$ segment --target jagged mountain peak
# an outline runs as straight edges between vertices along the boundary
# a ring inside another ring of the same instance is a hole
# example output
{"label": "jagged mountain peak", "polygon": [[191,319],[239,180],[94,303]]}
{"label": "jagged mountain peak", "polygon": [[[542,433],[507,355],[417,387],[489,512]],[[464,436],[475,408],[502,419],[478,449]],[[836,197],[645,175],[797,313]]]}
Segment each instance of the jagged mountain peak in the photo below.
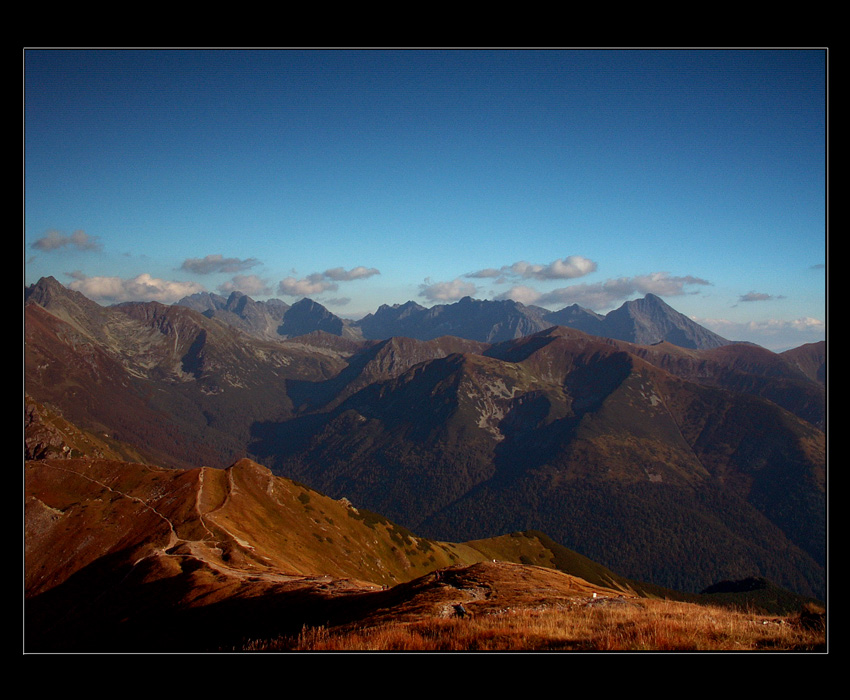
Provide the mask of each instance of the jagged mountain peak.
{"label": "jagged mountain peak", "polygon": [[98,311],[104,308],[81,293],[68,288],[53,277],[42,277],[38,282],[25,288],[25,303],[35,303],[54,312],[54,313],[63,309],[77,313],[84,309],[91,311]]}
{"label": "jagged mountain peak", "polygon": [[29,300],[31,296],[35,295],[34,302],[51,293],[58,292],[62,293],[69,291],[57,280],[51,276],[41,278],[35,283],[25,289],[25,301]]}
{"label": "jagged mountain peak", "polygon": [[191,295],[186,296],[177,301],[176,305],[188,307],[201,313],[213,311],[224,308],[229,300],[224,296],[209,292],[198,292]]}
{"label": "jagged mountain peak", "polygon": [[628,313],[632,315],[647,314],[678,315],[680,314],[656,294],[648,293],[644,297],[624,302],[620,308],[609,313]]}
{"label": "jagged mountain peak", "polygon": [[418,310],[427,310],[423,306],[411,300],[410,300],[402,304],[396,303],[390,305],[386,304],[381,304],[376,311],[375,314],[384,314],[396,312],[406,312]]}
{"label": "jagged mountain peak", "polygon": [[309,298],[303,298],[291,306],[284,315],[282,324],[278,327],[278,333],[283,336],[293,337],[306,334],[316,330],[320,330],[337,335],[342,335],[345,323],[321,304]]}
{"label": "jagged mountain peak", "polygon": [[[349,337],[376,340],[397,336],[402,336],[425,340],[450,335],[477,341],[492,343],[534,334],[556,325],[572,328],[594,336],[612,338],[638,344],[650,345],[665,341],[681,347],[699,349],[719,347],[732,342],[705,328],[667,304],[660,296],[650,293],[641,298],[627,301],[618,308],[603,315],[574,303],[556,312],[510,299],[487,300],[476,299],[468,295],[455,302],[425,307],[411,300],[401,304],[383,304],[357,321],[346,321],[334,315],[318,302],[305,297],[288,308],[292,313],[290,320],[275,328],[274,335],[290,337],[318,330]],[[178,302],[203,311],[202,305],[224,308],[225,304],[211,296],[194,295]],[[244,308],[250,305],[250,297],[241,296],[240,301]],[[235,298],[232,294],[226,307],[234,307]],[[284,304],[278,300],[268,300],[265,308],[270,309],[273,301]],[[275,310],[275,315],[282,318],[281,310]]]}
{"label": "jagged mountain peak", "polygon": [[247,295],[237,290],[233,290],[229,296],[226,303],[226,308],[233,310],[244,308],[246,304],[255,302]]}
{"label": "jagged mountain peak", "polygon": [[299,300],[293,304],[291,308],[296,308],[300,309],[304,308],[309,309],[319,309],[327,311],[326,307],[319,303],[309,298],[306,297]]}
{"label": "jagged mountain peak", "polygon": [[187,307],[199,312],[209,318],[215,319],[256,337],[269,340],[279,340],[277,329],[289,305],[278,299],[259,301],[238,290],[234,290],[227,297],[207,292],[198,293],[181,299],[174,306]]}
{"label": "jagged mountain peak", "polygon": [[643,298],[625,302],[621,307],[608,313],[601,322],[599,335],[649,346],[664,340],[685,348],[711,348],[730,344],[730,341],[707,329],[673,308],[656,295],[648,294]]}

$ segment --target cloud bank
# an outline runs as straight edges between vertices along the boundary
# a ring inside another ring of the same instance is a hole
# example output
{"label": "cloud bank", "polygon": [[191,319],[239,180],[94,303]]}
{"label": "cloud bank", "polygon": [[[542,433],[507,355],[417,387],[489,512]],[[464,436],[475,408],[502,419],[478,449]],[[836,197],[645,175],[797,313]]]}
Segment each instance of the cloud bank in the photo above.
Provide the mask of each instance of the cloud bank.
{"label": "cloud bank", "polygon": [[287,277],[280,281],[278,287],[278,293],[285,296],[315,296],[327,291],[337,291],[339,287],[338,282],[346,282],[363,279],[380,274],[379,270],[362,266],[357,266],[348,271],[341,267],[332,268],[322,272],[313,273],[304,278]]}
{"label": "cloud bank", "polygon": [[278,287],[278,292],[285,296],[311,296],[320,294],[326,291],[336,291],[339,285],[330,281],[324,277],[323,273],[314,273],[303,279],[297,279],[293,277],[287,277],[280,281]]}
{"label": "cloud bank", "polygon": [[50,252],[68,247],[83,251],[101,250],[101,245],[95,238],[88,235],[82,230],[77,230],[68,235],[56,230],[49,230],[40,238],[33,243],[31,247],[44,252]]}
{"label": "cloud bank", "polygon": [[358,266],[347,271],[340,267],[330,269],[325,271],[323,274],[326,278],[338,281],[350,281],[360,279],[364,279],[381,273],[375,268],[367,268],[363,266]]}
{"label": "cloud bank", "polygon": [[436,301],[445,302],[456,301],[466,296],[474,296],[478,291],[478,287],[474,284],[457,278],[453,280],[445,282],[432,282],[429,278],[419,285],[420,289],[419,296],[427,299],[430,301]]}
{"label": "cloud bank", "polygon": [[236,275],[230,281],[223,283],[218,286],[218,290],[223,294],[228,294],[234,291],[238,291],[250,296],[270,296],[273,292],[272,286],[256,275]]}
{"label": "cloud bank", "polygon": [[535,304],[543,306],[566,306],[574,304],[596,310],[608,309],[635,295],[651,293],[660,296],[676,296],[688,293],[685,288],[695,285],[711,285],[707,280],[691,276],[672,276],[665,272],[657,272],[649,274],[632,277],[623,277],[592,284],[577,284],[543,293],[525,285],[518,285],[495,297],[499,299],[511,299],[526,304]]}
{"label": "cloud bank", "polygon": [[470,278],[497,278],[502,281],[519,278],[524,279],[548,280],[573,279],[587,275],[597,269],[597,264],[593,261],[582,256],[575,255],[557,260],[545,265],[529,263],[525,261],[520,261],[497,269],[489,268],[470,273],[464,276]]}
{"label": "cloud bank", "polygon": [[166,304],[174,303],[185,296],[204,291],[203,285],[192,282],[171,281],[154,278],[149,274],[144,273],[130,279],[125,279],[118,277],[88,277],[81,273],[75,272],[70,275],[76,279],[67,286],[72,290],[80,292],[89,298],[102,303],[118,303],[128,301],[156,301]]}
{"label": "cloud bank", "polygon": [[762,321],[738,322],[718,318],[694,319],[700,324],[728,339],[754,342],[774,351],[780,351],[807,343],[817,342],[825,339],[826,325],[824,321],[811,317],[802,317],[797,319],[789,320],[771,319]]}
{"label": "cloud bank", "polygon": [[780,295],[776,296],[752,291],[739,297],[739,301],[742,302],[767,301],[777,299],[784,299],[785,297]]}
{"label": "cloud bank", "polygon": [[243,260],[236,258],[225,258],[219,254],[208,255],[203,258],[190,258],[185,260],[182,264],[180,269],[199,274],[225,273],[232,274],[244,271],[259,264],[258,260],[254,258],[248,258]]}

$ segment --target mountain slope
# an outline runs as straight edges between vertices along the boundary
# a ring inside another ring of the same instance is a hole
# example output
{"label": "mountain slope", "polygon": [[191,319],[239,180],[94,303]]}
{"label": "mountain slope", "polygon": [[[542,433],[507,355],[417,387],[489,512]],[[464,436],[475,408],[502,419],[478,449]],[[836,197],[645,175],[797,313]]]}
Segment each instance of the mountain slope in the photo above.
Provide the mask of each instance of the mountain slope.
{"label": "mountain slope", "polygon": [[686,595],[627,579],[536,532],[520,532],[458,544],[424,539],[378,515],[330,498],[244,459],[225,469],[172,470],[106,459],[74,458],[29,461],[25,465],[25,642],[27,652],[210,652],[269,647],[262,640],[293,639],[308,628],[360,629],[408,623],[425,624],[469,614],[511,616],[543,609],[581,609],[589,605],[640,604],[640,597],[735,605],[750,599],[778,614],[799,610],[804,600],[763,581],[721,582],[704,595]]}
{"label": "mountain slope", "polygon": [[[298,422],[282,424],[274,443],[256,442],[252,449],[275,468],[330,494],[345,494],[426,535],[441,538],[452,532],[466,538],[521,529],[538,529],[630,577],[694,592],[712,583],[720,570],[726,578],[742,578],[759,569],[788,587],[822,596],[824,553],[824,434],[769,402],[679,380],[612,345],[584,338],[581,344],[562,339],[517,354],[514,362],[471,355],[453,355],[420,364],[394,379],[375,383],[355,394],[325,416],[312,416],[308,431]],[[669,553],[662,563],[651,553],[662,549]],[[676,548],[670,549],[671,531],[664,522],[675,528]],[[612,534],[626,526],[628,535]],[[298,432],[312,436],[297,441]]]}
{"label": "mountain slope", "polygon": [[[296,634],[305,623],[347,622],[380,613],[387,616],[407,595],[404,589],[382,590],[438,570],[486,561],[522,559],[549,566],[570,565],[571,556],[537,533],[515,533],[513,537],[463,544],[425,540],[375,514],[358,510],[346,501],[335,501],[244,459],[226,469],[171,470],[98,458],[29,461],[25,464],[26,594],[27,648],[32,651],[214,651],[259,635]],[[595,582],[556,572],[547,575],[560,583],[562,595],[634,595],[641,587],[574,555]],[[450,579],[448,573],[438,578],[444,586]],[[451,612],[451,597],[444,600]]]}
{"label": "mountain slope", "polygon": [[105,308],[48,281],[33,288],[25,306],[25,367],[27,392],[37,401],[58,407],[69,420],[90,432],[105,433],[121,441],[134,444],[155,462],[176,466],[191,466],[203,463],[224,466],[245,453],[244,447],[252,424],[271,415],[279,418],[290,415],[293,405],[287,391],[288,382],[323,380],[338,373],[345,363],[344,353],[333,351],[318,352],[301,344],[286,345],[260,340],[187,308],[151,303],[134,303]]}
{"label": "mountain slope", "polygon": [[781,353],[782,357],[791,364],[796,367],[808,378],[822,384],[826,384],[826,344],[824,340],[819,342],[807,344]]}

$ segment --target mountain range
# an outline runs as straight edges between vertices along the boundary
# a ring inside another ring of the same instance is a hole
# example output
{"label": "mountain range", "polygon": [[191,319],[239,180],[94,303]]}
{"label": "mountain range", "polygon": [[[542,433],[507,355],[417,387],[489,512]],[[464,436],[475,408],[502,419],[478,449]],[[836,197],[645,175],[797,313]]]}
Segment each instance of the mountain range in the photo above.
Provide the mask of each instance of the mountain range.
{"label": "mountain range", "polygon": [[[369,321],[338,325],[309,299],[289,307],[232,295],[219,307],[195,296],[196,307],[142,302],[103,307],[49,278],[25,289],[25,387],[30,400],[77,429],[57,441],[36,430],[36,412],[31,408],[27,455],[33,459],[99,454],[104,459],[182,469],[225,468],[247,458],[327,496],[376,513],[430,541],[463,542],[534,530],[628,579],[693,593],[721,580],[761,576],[801,595],[824,598],[826,557],[825,345],[821,343],[778,354],[753,345],[720,341],[710,347],[685,347],[678,314],[654,296],[631,303],[602,318],[572,307],[571,322],[637,328],[669,326],[667,339],[624,340],[561,324],[540,329],[506,320],[514,313],[537,314],[514,303],[465,300],[433,312],[411,304],[380,308]],[[408,323],[408,332],[377,338],[395,325]],[[326,327],[311,328],[309,320],[322,317]]]}
{"label": "mountain range", "polygon": [[732,343],[676,311],[656,295],[649,294],[642,299],[627,302],[604,316],[575,304],[556,312],[510,300],[490,301],[465,297],[456,303],[436,305],[428,309],[410,300],[406,304],[384,305],[357,321],[339,318],[315,301],[303,299],[290,307],[280,300],[256,301],[239,292],[232,292],[229,297],[204,292],[185,297],[177,303],[200,312],[209,318],[215,318],[255,336],[267,339],[294,337],[316,331],[357,339],[382,339],[401,336],[421,340],[430,340],[444,336],[453,336],[489,343],[519,338],[542,331],[556,325],[573,328],[595,336],[617,339],[640,344],[652,344],[664,341],[686,348],[707,349]]}

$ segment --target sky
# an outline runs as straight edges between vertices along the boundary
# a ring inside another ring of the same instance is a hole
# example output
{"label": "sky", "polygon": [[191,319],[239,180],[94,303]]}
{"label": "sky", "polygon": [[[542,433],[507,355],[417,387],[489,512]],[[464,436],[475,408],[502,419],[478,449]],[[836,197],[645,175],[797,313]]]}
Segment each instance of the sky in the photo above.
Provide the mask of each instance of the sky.
{"label": "sky", "polygon": [[603,314],[650,292],[719,335],[779,350],[825,339],[827,238],[827,51],[816,49],[587,49],[408,49],[84,50],[26,49],[23,53],[25,285],[49,275],[103,305],[130,300],[174,302],[191,293],[241,291],[258,300],[311,298],[341,317],[356,319],[387,303],[447,304],[463,298],[510,299],[555,310],[575,303]]}

